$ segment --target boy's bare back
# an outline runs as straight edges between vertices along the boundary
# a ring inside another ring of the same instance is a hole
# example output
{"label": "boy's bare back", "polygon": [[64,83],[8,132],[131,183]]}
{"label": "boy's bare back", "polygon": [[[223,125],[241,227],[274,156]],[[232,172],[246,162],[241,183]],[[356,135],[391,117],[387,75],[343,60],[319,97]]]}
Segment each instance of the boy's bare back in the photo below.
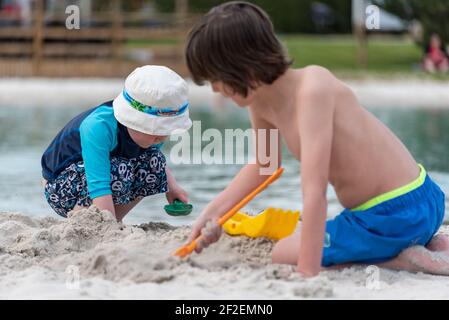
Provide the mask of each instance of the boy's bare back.
{"label": "boy's bare back", "polygon": [[[250,107],[251,116],[256,129],[258,123],[262,127],[278,128],[291,153],[300,161],[309,156],[302,151],[301,142],[317,146],[322,143],[330,143],[328,180],[334,188],[341,204],[347,208],[354,208],[367,200],[413,181],[419,174],[419,169],[414,159],[398,138],[381,122],[369,112],[361,106],[351,89],[322,67],[311,66],[303,69],[290,70],[276,81],[269,90],[275,92],[283,92],[291,97],[284,104],[268,105],[270,100],[256,101]],[[301,119],[304,111],[311,120]],[[314,114],[321,120],[313,124]],[[313,165],[319,170],[320,164],[315,161]],[[318,141],[322,135],[327,137],[322,141]],[[303,122],[306,128],[300,127]],[[323,157],[317,162],[323,162]],[[314,172],[315,176],[321,172]],[[327,124],[329,128],[323,128]],[[326,123],[327,118],[331,119]],[[311,141],[306,141],[310,137]]]}

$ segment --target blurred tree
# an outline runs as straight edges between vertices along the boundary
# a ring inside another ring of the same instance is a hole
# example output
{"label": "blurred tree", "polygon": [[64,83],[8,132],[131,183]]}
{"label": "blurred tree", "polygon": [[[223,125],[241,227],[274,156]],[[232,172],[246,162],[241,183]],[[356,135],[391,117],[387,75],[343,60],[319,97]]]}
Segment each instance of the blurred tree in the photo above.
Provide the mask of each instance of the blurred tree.
{"label": "blurred tree", "polygon": [[449,0],[425,0],[427,1],[419,0],[376,0],[375,3],[388,11],[408,20],[417,20],[421,22],[424,32],[423,39],[418,43],[425,48],[431,35],[435,33],[439,34],[445,44],[449,43]]}
{"label": "blurred tree", "polygon": [[[310,33],[321,32],[344,33],[351,32],[351,1],[347,0],[322,0],[318,1],[314,0],[250,0],[249,2],[259,5],[269,14],[272,19],[277,31],[285,33]],[[321,3],[328,6],[332,11],[333,15],[331,24],[325,29],[319,28],[313,23],[311,9],[313,3]],[[214,6],[226,2],[225,0],[189,0],[189,12],[202,13],[206,12]],[[175,0],[154,0],[158,9],[164,12],[173,12]]]}

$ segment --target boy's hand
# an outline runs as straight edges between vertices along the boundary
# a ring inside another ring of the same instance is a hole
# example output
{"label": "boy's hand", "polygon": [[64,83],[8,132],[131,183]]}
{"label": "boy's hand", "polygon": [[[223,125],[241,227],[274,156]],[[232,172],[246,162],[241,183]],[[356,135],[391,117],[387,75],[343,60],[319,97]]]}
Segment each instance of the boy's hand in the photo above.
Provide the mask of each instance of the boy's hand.
{"label": "boy's hand", "polygon": [[186,191],[179,186],[171,172],[171,171],[167,166],[166,169],[168,187],[169,191],[166,194],[167,201],[171,204],[172,203],[177,199],[184,203],[188,203],[189,201],[188,195],[187,195]]}
{"label": "boy's hand", "polygon": [[222,233],[222,227],[217,223],[213,221],[208,221],[203,229],[201,229],[201,238],[197,243],[195,251],[199,253],[204,249],[208,247],[211,244],[218,241]]}
{"label": "boy's hand", "polygon": [[172,204],[174,200],[177,199],[184,203],[188,203],[189,201],[188,195],[187,195],[186,191],[176,184],[169,186],[169,190],[166,194],[167,201]]}
{"label": "boy's hand", "polygon": [[195,252],[199,253],[206,248],[211,244],[219,240],[222,233],[222,228],[217,222],[218,218],[203,214],[199,218],[195,223],[192,228],[191,233],[187,241],[188,244],[195,239],[200,235],[202,236],[201,240],[197,242],[197,245],[195,249]]}

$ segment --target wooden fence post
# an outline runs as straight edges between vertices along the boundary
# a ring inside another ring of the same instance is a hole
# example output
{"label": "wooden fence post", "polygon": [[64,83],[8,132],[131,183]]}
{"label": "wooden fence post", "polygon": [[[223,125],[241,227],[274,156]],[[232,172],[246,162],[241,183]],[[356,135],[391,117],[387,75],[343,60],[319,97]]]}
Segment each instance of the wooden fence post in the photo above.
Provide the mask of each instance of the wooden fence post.
{"label": "wooden fence post", "polygon": [[362,68],[367,68],[368,64],[368,41],[366,32],[365,21],[365,11],[368,3],[364,0],[352,0],[352,18],[353,30],[355,37],[357,45],[357,55],[358,65]]}
{"label": "wooden fence post", "polygon": [[111,38],[112,52],[115,70],[114,75],[118,75],[121,74],[121,64],[123,57],[123,20],[121,8],[121,0],[112,0],[112,19]]}
{"label": "wooden fence post", "polygon": [[176,21],[177,27],[182,27],[186,24],[186,20],[188,13],[188,0],[176,0],[175,5],[175,9]]}
{"label": "wooden fence post", "polygon": [[37,76],[41,74],[42,53],[43,49],[43,44],[44,10],[44,0],[36,0],[35,4],[34,21],[34,26],[32,52],[33,57],[32,68],[32,72],[33,76]]}

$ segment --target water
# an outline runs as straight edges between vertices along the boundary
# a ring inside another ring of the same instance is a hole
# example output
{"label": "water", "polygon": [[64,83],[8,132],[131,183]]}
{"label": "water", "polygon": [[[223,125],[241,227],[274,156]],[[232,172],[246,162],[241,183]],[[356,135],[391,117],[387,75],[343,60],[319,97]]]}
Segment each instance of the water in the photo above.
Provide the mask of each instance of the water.
{"label": "water", "polygon": [[[40,181],[41,175],[40,158],[43,152],[54,136],[64,124],[84,109],[61,107],[10,108],[0,107],[0,211],[20,212],[35,216],[57,216],[49,207],[44,198]],[[449,114],[449,110],[439,110],[383,108],[371,110],[394,131],[410,150],[418,162],[423,163],[445,192],[449,195]],[[178,182],[187,191],[194,206],[194,212],[188,217],[172,217],[167,215],[163,209],[166,202],[164,194],[146,198],[126,217],[126,222],[135,224],[150,221],[165,221],[175,225],[188,224],[194,220],[209,201],[224,189],[242,165],[206,165],[184,165],[170,166]],[[301,209],[302,202],[300,189],[299,166],[296,160],[292,158],[284,148],[284,158],[283,163],[285,170],[284,176],[247,206],[248,211],[257,212],[269,206],[293,209]],[[223,132],[224,128],[249,128],[249,122],[245,110],[225,109],[218,114],[202,109],[193,107],[191,115],[193,119],[202,121],[202,129],[216,128]],[[329,206],[328,214],[333,217],[343,209],[339,204],[332,189],[328,189]],[[165,148],[167,155],[170,148]]]}

